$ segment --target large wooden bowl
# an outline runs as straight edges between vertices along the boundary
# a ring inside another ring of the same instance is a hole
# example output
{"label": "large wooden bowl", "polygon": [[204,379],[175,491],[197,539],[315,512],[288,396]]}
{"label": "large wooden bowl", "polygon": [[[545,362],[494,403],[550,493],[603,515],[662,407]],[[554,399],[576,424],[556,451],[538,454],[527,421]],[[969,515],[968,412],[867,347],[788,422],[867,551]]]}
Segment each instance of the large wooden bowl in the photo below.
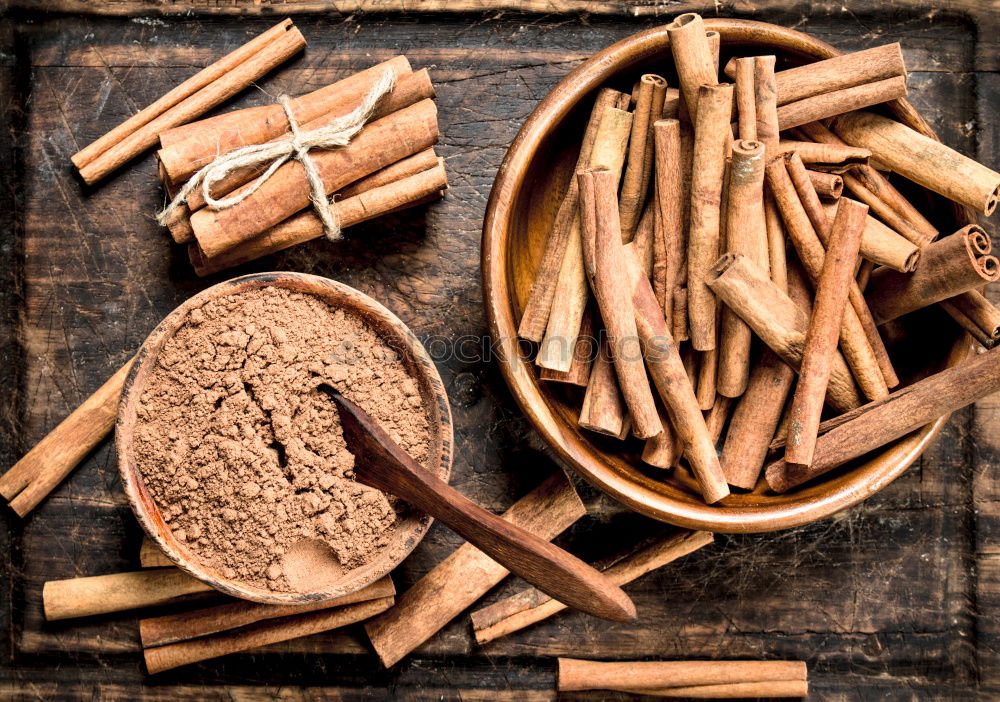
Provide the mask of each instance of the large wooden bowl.
{"label": "large wooden bowl", "polygon": [[[645,466],[640,459],[641,443],[624,444],[581,430],[577,425],[581,392],[540,381],[527,345],[517,340],[516,331],[560,197],[569,181],[592,98],[598,88],[607,84],[627,92],[642,72],[662,73],[675,85],[666,26],[636,34],[599,52],[567,76],[536,108],[519,133],[503,161],[487,207],[482,246],[483,288],[490,330],[498,346],[501,369],[519,405],[559,457],[595,485],[641,514],[686,527],[724,532],[759,532],[787,528],[817,520],[866,499],[898,477],[925,449],[948,418],[944,417],[866,459],[781,496],[757,489],[750,494],[733,495],[717,505],[707,506],[691,488],[689,480]],[[802,33],[761,22],[721,19],[705,20],[706,29],[720,32],[722,43],[722,65],[736,48],[742,56],[774,52],[779,58],[778,69],[839,55],[838,49]],[[964,358],[972,347],[957,327],[940,320],[936,330],[946,329],[949,337],[912,345],[906,357],[892,356],[910,378]],[[925,211],[947,233],[966,223],[968,217],[922,191],[919,197],[930,204]],[[934,132],[905,100],[884,106],[896,118],[931,137]]]}
{"label": "large wooden bowl", "polygon": [[133,438],[137,411],[145,384],[165,343],[184,323],[190,311],[203,305],[210,300],[262,287],[279,287],[316,296],[335,308],[340,308],[360,317],[399,354],[409,374],[416,380],[427,411],[432,437],[429,466],[445,481],[449,478],[452,463],[453,433],[451,414],[446,392],[436,368],[419,341],[400,319],[379,303],[356,289],[319,276],[281,272],[248,275],[218,284],[199,293],[172,311],[153,331],[142,346],[125,384],[119,407],[116,434],[119,467],[126,495],[138,520],[151,539],[182,569],[226,594],[260,602],[288,604],[318,602],[342,596],[362,588],[390,572],[415,548],[432,523],[431,517],[411,508],[402,513],[389,546],[375,559],[363,566],[349,570],[324,584],[322,590],[313,592],[276,592],[224,577],[221,573],[205,565],[186,545],[175,538],[144,483],[133,453]]}

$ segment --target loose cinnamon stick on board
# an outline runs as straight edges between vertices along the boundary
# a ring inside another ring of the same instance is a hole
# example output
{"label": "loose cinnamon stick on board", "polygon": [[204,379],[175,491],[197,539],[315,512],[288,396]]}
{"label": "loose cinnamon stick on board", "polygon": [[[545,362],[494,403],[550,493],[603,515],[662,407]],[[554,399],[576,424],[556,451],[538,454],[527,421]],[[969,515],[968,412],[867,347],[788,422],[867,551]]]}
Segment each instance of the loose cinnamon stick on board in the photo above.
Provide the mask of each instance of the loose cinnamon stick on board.
{"label": "loose cinnamon stick on board", "polygon": [[[679,80],[681,94],[693,124],[697,124],[699,94],[701,86],[718,84],[717,58],[713,58],[712,52],[702,18],[694,13],[686,13],[676,17],[667,28],[670,47]],[[732,97],[730,85],[730,112]],[[726,125],[730,122],[727,114]]]}
{"label": "loose cinnamon stick on board", "polygon": [[299,30],[287,19],[268,31],[192,77],[106,135],[72,157],[82,179],[89,184],[95,183],[155,144],[159,133],[171,127],[188,122],[241,91],[304,48],[306,43]]}
{"label": "loose cinnamon stick on board", "polygon": [[755,67],[756,59],[752,57],[735,58],[736,71],[735,76],[735,95],[738,117],[738,134],[740,140],[757,141],[757,122],[755,88]]}
{"label": "loose cinnamon stick on board", "polygon": [[990,254],[990,238],[978,225],[970,224],[924,248],[922,252],[921,261],[913,273],[905,274],[884,268],[874,271],[869,282],[866,297],[875,322],[881,324],[932,304],[981,287],[1000,278],[1000,261]]}
{"label": "loose cinnamon stick on board", "polygon": [[518,336],[532,341],[541,342],[544,336],[556,289],[559,273],[562,266],[572,227],[579,231],[578,206],[578,185],[575,173],[589,166],[598,128],[606,108],[613,107],[623,111],[627,108],[629,97],[623,93],[603,87],[597,94],[583,137],[579,155],[564,196],[561,202],[547,240],[528,300],[519,323]]}
{"label": "loose cinnamon stick on board", "polygon": [[759,682],[786,681],[805,681],[808,676],[804,661],[655,661],[599,662],[559,657],[557,689],[561,691],[574,691],[594,689],[625,690],[667,689],[672,688]]}
{"label": "loose cinnamon stick on board", "polygon": [[[333,208],[343,228],[441,197],[447,185],[447,175],[441,161],[436,167],[333,203]],[[196,242],[189,245],[189,257],[197,275],[204,276],[271,254],[324,235],[322,224],[315,212],[307,211],[289,218],[254,238],[231,248],[212,258],[207,258]]]}
{"label": "loose cinnamon stick on board", "polygon": [[171,567],[176,566],[174,562],[166,556],[164,552],[150,539],[144,535],[140,548],[139,557],[140,567],[144,568],[167,567]]}
{"label": "loose cinnamon stick on board", "polygon": [[[769,272],[769,258],[763,194],[765,146],[760,142],[743,139],[733,144],[733,151],[727,211],[726,251],[745,255],[764,272]],[[741,396],[746,389],[749,377],[751,333],[749,327],[727,307],[721,311],[722,316],[716,389],[719,394],[731,398]]]}
{"label": "loose cinnamon stick on board", "polygon": [[[401,76],[393,90],[382,99],[375,109],[369,121],[375,121],[411,106],[423,100],[433,98],[435,93],[427,69]],[[269,164],[262,164],[258,166],[238,169],[233,171],[212,187],[211,194],[217,198],[221,198],[254,179],[265,171]],[[348,103],[342,112],[337,111],[324,114],[311,121],[303,123],[300,119],[300,131],[306,132],[325,127],[355,106]],[[190,211],[194,212],[206,206],[202,189],[196,189],[189,194],[186,203]],[[274,142],[290,138],[290,132],[286,132],[269,141]],[[364,96],[356,98],[355,102],[360,103]]]}
{"label": "loose cinnamon stick on board", "polygon": [[[708,282],[724,303],[735,310],[748,324],[757,336],[783,360],[796,370],[800,367],[808,322],[808,317],[791,298],[753,267],[746,257],[726,253],[712,268]],[[839,353],[835,360],[827,392],[827,400],[831,407],[842,413],[861,405],[862,401],[850,371]]]}
{"label": "loose cinnamon stick on board", "polygon": [[678,294],[680,274],[684,260],[685,245],[683,223],[683,192],[681,155],[680,124],[676,119],[657,121],[653,126],[656,159],[655,176],[656,219],[655,224],[663,260],[663,287],[662,308],[666,320],[673,324],[675,298]]}
{"label": "loose cinnamon stick on board", "polygon": [[[899,76],[906,77],[906,70],[900,44],[897,42],[802,65],[775,73],[778,98],[778,104],[782,105],[818,95]],[[724,68],[725,75],[735,78],[735,59],[731,59]]]}
{"label": "loose cinnamon stick on board", "polygon": [[828,200],[835,200],[840,198],[843,194],[844,182],[841,176],[836,174],[812,170],[807,170],[808,176],[818,196]]}
{"label": "loose cinnamon stick on board", "polygon": [[794,102],[781,105],[777,109],[779,129],[783,131],[810,122],[817,121],[874,105],[905,97],[907,93],[906,79],[902,76],[898,76],[841,90],[820,94]]}
{"label": "loose cinnamon stick on board", "polygon": [[670,415],[672,425],[683,445],[685,455],[698,482],[705,501],[711,505],[729,494],[714,445],[697,402],[687,371],[679,355],[677,346],[667,327],[650,284],[633,258],[628,262],[629,275],[634,282],[632,302],[635,313],[637,329],[648,369],[660,396]]}
{"label": "loose cinnamon stick on board", "polygon": [[[813,222],[823,225],[825,235],[828,222],[799,159],[792,153],[771,161],[767,167],[767,178],[790,237],[813,283],[819,280],[825,255],[823,244]],[[853,373],[866,396],[872,399],[888,395],[887,380],[884,376],[877,357],[861,322],[852,297],[852,308],[845,313],[842,326],[841,343],[844,354]],[[859,307],[865,304],[858,290]],[[856,289],[856,283],[852,280],[850,286]],[[793,185],[792,173],[796,179]]]}
{"label": "loose cinnamon stick on board", "polygon": [[618,382],[606,339],[602,339],[598,347],[598,354],[594,361],[578,419],[578,425],[585,429],[620,439],[624,439],[632,425]]}
{"label": "loose cinnamon stick on board", "polygon": [[296,615],[394,596],[396,592],[392,579],[388,575],[354,592],[326,601],[294,605],[278,605],[236,600],[220,605],[156,617],[141,619],[138,624],[141,643],[144,648],[166,645],[243,627],[261,621]]}
{"label": "loose cinnamon stick on board", "polygon": [[970,291],[961,295],[941,301],[940,305],[979,343],[988,349],[993,347],[1000,338],[1000,311],[987,300],[982,293],[975,291]]}
{"label": "loose cinnamon stick on board", "polygon": [[[399,597],[397,605],[382,615],[365,624],[365,629],[383,665],[389,668],[424,642],[503,579],[510,572],[469,544],[465,543]],[[503,518],[550,541],[585,514],[586,509],[563,471],[558,471],[537,488],[517,502],[503,514]]]}
{"label": "loose cinnamon stick on board", "polygon": [[[288,133],[288,124],[282,105],[276,104],[237,110],[160,133],[161,146],[157,156],[170,180],[175,183],[184,181],[219,155],[248,145],[264,143]],[[291,99],[290,107],[300,125],[305,126],[326,115],[333,116],[345,114],[351,111],[371,89],[378,78],[390,69],[396,74],[398,91],[413,73],[406,56],[397,56],[304,95]],[[390,94],[377,109],[385,112],[385,104],[396,102],[397,98]],[[425,74],[417,80],[425,86],[430,82]],[[433,97],[432,90],[423,97]]]}
{"label": "loose cinnamon stick on board", "polygon": [[[870,215],[866,219],[861,245],[861,254],[868,262],[878,264],[902,272],[911,272],[916,269],[920,258],[920,249],[914,244]],[[822,207],[831,223],[836,209],[836,203],[822,203]]]}
{"label": "loose cinnamon stick on board", "polygon": [[168,645],[144,649],[145,664],[150,675],[185,665],[215,658],[233,653],[328,631],[362,621],[384,612],[394,604],[395,598],[386,597],[335,608],[258,622],[242,628]]}
{"label": "loose cinnamon stick on board", "polygon": [[811,141],[781,140],[778,145],[778,154],[793,151],[797,152],[802,161],[816,169],[831,173],[840,174],[847,170],[859,165],[866,165],[872,153],[866,149],[835,143],[820,143]]}
{"label": "loose cinnamon stick on board", "polygon": [[15,464],[0,477],[0,494],[7,500],[11,509],[20,517],[24,517],[58,486],[111,430],[117,417],[118,403],[124,383],[134,359],[131,359]]}
{"label": "loose cinnamon stick on board", "polygon": [[595,313],[592,305],[587,305],[581,323],[580,332],[576,341],[572,363],[569,371],[565,372],[556,371],[541,367],[539,376],[542,380],[569,384],[584,387],[588,387],[592,366],[597,353],[594,322]]}
{"label": "loose cinnamon stick on board", "polygon": [[[561,371],[568,370],[572,362],[572,350],[579,332],[580,322],[588,297],[587,281],[584,269],[580,222],[579,217],[574,217],[560,269],[545,333],[536,360],[539,366]],[[624,161],[632,120],[631,113],[615,108],[605,108],[594,142],[588,167],[604,167],[620,175]]]}
{"label": "loose cinnamon stick on board", "polygon": [[878,161],[897,173],[920,185],[988,216],[993,212],[1000,197],[1000,174],[944,145],[900,123],[867,111],[860,111],[842,115],[831,125],[834,132],[849,144],[869,149]]}
{"label": "loose cinnamon stick on board", "polygon": [[191,596],[207,593],[218,593],[211,586],[175,568],[162,568],[46,582],[43,587],[43,608],[46,619],[50,621],[87,616],[161,605],[181,601]]}
{"label": "loose cinnamon stick on board", "polygon": [[[438,139],[437,112],[432,100],[427,99],[370,123],[356,135],[348,146],[334,150],[313,150],[310,155],[328,194],[336,191],[348,184],[404,158],[432,146]],[[191,224],[199,245],[209,258],[256,236],[310,205],[310,188],[301,165],[297,160],[283,165],[250,196],[238,204],[223,210],[202,209],[192,214]]]}
{"label": "loose cinnamon stick on board", "polygon": [[848,302],[849,285],[852,281],[868,207],[847,198],[839,203],[821,273],[816,288],[816,297],[806,339],[799,379],[789,412],[789,441],[786,451],[786,462],[804,467],[811,464],[827,386]]}
{"label": "loose cinnamon stick on board", "polygon": [[710,699],[770,698],[777,697],[807,697],[809,688],[807,681],[792,681],[776,681],[690,686],[671,688],[652,688],[640,690],[628,690],[624,692],[665,697],[676,697]]}
{"label": "loose cinnamon stick on board", "polygon": [[[470,616],[476,641],[482,645],[535,624],[567,608],[564,604],[547,596],[534,588],[530,588],[474,612]],[[712,543],[714,539],[712,532],[684,530],[655,542],[637,552],[614,559],[614,565],[601,569],[615,585],[622,586]]]}
{"label": "loose cinnamon stick on board", "polygon": [[660,76],[653,74],[644,74],[639,80],[639,91],[634,112],[625,171],[623,176],[620,200],[622,241],[631,241],[637,227],[648,187],[653,161],[653,139],[652,126],[660,117],[667,82]]}
{"label": "loose cinnamon stick on board", "polygon": [[662,429],[652,392],[649,386],[637,334],[635,316],[629,305],[632,296],[625,266],[618,212],[615,174],[608,170],[597,168],[578,173],[586,268],[608,336],[608,342],[619,385],[632,419],[632,430],[637,437],[645,439],[660,433]]}
{"label": "loose cinnamon stick on board", "polygon": [[721,217],[720,206],[724,178],[726,139],[731,114],[733,85],[702,85],[698,92],[698,114],[695,126],[695,138],[691,188],[690,225],[688,236],[688,321],[692,345],[698,351],[708,351],[716,347],[716,319],[717,303],[712,293],[704,283],[705,274],[719,254]]}
{"label": "loose cinnamon stick on board", "polygon": [[818,439],[812,464],[804,470],[795,470],[780,459],[770,464],[766,470],[767,482],[773,491],[784,492],[905,435],[938,418],[1000,390],[1000,348],[995,348],[899,390],[886,398],[868,404],[837,420],[842,422]]}

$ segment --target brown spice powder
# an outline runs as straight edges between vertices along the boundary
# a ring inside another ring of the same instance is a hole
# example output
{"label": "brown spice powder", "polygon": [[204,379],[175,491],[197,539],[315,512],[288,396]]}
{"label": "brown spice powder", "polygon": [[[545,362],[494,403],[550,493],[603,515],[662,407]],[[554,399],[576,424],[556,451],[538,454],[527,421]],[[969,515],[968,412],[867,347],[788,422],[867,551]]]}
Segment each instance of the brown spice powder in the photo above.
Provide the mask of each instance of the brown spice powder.
{"label": "brown spice powder", "polygon": [[147,487],[176,536],[207,565],[234,579],[280,592],[319,585],[311,566],[321,561],[315,550],[336,555],[324,560],[347,570],[367,563],[387,546],[402,503],[353,480],[353,457],[346,449],[333,402],[316,388],[325,382],[364,408],[416,461],[426,466],[430,444],[428,419],[415,380],[409,376],[397,353],[358,317],[336,310],[316,297],[273,286],[218,298],[191,312],[182,327],[167,340],[142,394],[135,436],[135,457]]}

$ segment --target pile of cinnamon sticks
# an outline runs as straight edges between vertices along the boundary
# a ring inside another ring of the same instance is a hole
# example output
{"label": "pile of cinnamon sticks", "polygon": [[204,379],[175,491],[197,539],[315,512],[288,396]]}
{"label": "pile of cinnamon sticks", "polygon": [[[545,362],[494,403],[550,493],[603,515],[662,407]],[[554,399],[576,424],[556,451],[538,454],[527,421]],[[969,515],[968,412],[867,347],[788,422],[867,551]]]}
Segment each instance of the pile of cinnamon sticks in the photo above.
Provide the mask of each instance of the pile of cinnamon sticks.
{"label": "pile of cinnamon sticks", "polygon": [[[982,287],[1000,277],[988,236],[973,223],[943,236],[888,180],[889,171],[976,212],[991,215],[1000,196],[1000,175],[906,125],[865,109],[906,96],[906,70],[898,43],[776,71],[776,56],[735,57],[719,72],[720,40],[696,14],[684,14],[668,26],[677,90],[658,74],[644,74],[628,94],[606,87],[597,92],[572,177],[555,217],[519,327],[518,336],[539,343],[536,359],[542,380],[585,387],[578,422],[582,428],[624,440],[629,434],[646,441],[642,461],[659,469],[675,468],[675,476],[714,503],[736,488],[785,490],[821,473],[812,468],[823,449],[821,415],[825,407],[837,415],[895,400],[899,381],[880,332],[880,324],[937,303],[980,344],[991,349],[1000,336],[1000,313],[982,296]],[[775,438],[786,451],[761,483],[762,470]],[[988,392],[994,382],[974,382],[962,397],[968,403]],[[927,400],[933,419],[955,409],[939,397]],[[883,445],[903,434],[875,431]]]}
{"label": "pile of cinnamon sticks", "polygon": [[[433,149],[439,135],[433,87],[426,69],[413,71],[405,56],[398,56],[290,101],[289,106],[302,133],[324,127],[357,107],[384,73],[391,70],[396,75],[396,86],[378,105],[372,118],[345,148],[310,151],[327,194],[333,196],[335,215],[342,228],[441,197],[448,184],[443,163]],[[202,190],[195,188],[166,224],[175,242],[188,244],[190,259],[198,275],[207,275],[324,235],[320,218],[311,208],[309,183],[301,163],[290,160],[257,184],[266,167],[236,169],[210,191],[213,198],[231,197],[254,187],[258,188],[239,204],[219,210],[207,206]],[[238,110],[163,131],[159,135],[159,175],[171,199],[191,176],[218,156],[246,146],[286,139],[291,135],[283,106],[277,104]]]}

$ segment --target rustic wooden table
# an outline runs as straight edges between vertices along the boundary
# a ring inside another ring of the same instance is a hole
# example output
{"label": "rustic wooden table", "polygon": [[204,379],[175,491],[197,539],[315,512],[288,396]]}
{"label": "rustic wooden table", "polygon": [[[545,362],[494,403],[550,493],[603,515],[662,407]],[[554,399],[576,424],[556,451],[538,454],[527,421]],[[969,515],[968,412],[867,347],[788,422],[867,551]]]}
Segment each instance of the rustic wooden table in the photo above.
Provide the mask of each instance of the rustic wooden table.
{"label": "rustic wooden table", "polygon": [[[298,94],[401,51],[433,72],[451,188],[445,201],[355,228],[341,245],[313,242],[241,270],[289,269],[329,276],[357,287],[388,305],[420,335],[477,336],[486,333],[479,279],[479,228],[492,180],[508,144],[531,109],[566,73],[595,50],[688,9],[772,21],[807,31],[846,50],[902,40],[909,68],[912,100],[948,143],[998,168],[998,6],[994,0],[863,2],[653,2],[372,0],[289,2],[14,0],[0,18],[0,110],[5,134],[0,141],[0,380],[0,465],[9,465],[124,362],[163,315],[185,298],[219,279],[199,280],[151,217],[163,200],[150,154],[95,188],[83,188],[70,172],[69,156],[142,105],[288,12],[309,40],[307,52],[232,103],[241,106],[267,102],[282,91]],[[642,615],[637,625],[612,625],[571,612],[482,648],[474,646],[464,614],[395,668],[383,671],[358,629],[296,641],[145,678],[134,619],[124,615],[48,625],[41,618],[40,592],[44,580],[135,569],[141,534],[121,493],[112,447],[106,443],[23,523],[5,512],[0,527],[0,696],[7,698],[268,698],[552,699],[555,655],[607,658],[782,658],[807,660],[815,699],[980,697],[1000,692],[1000,477],[1000,405],[995,397],[956,414],[932,449],[895,484],[857,508],[811,526],[775,534],[730,537],[628,587]],[[501,510],[556,468],[512,401],[493,361],[450,359],[439,365],[453,404],[456,428],[455,486],[494,510]],[[591,514],[559,541],[584,556],[597,557],[657,527],[581,484]],[[402,590],[458,546],[459,539],[438,525],[395,576]],[[489,602],[521,586],[510,580],[488,596]]]}

